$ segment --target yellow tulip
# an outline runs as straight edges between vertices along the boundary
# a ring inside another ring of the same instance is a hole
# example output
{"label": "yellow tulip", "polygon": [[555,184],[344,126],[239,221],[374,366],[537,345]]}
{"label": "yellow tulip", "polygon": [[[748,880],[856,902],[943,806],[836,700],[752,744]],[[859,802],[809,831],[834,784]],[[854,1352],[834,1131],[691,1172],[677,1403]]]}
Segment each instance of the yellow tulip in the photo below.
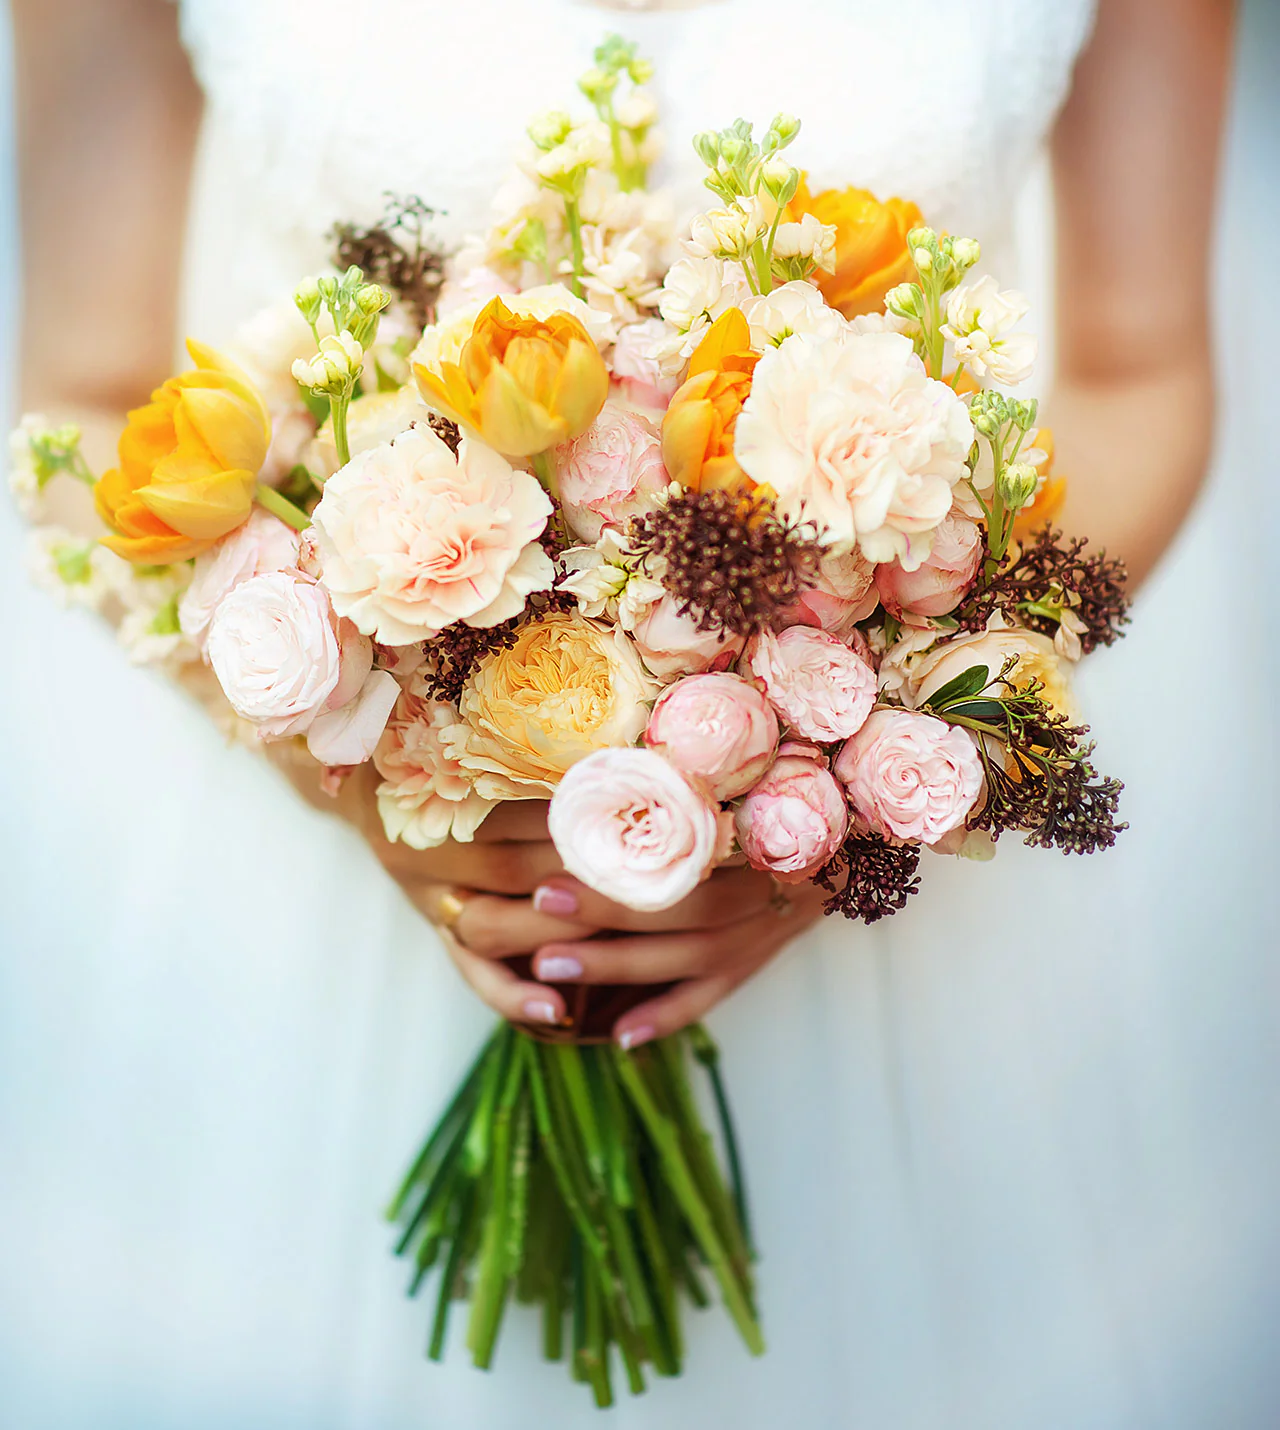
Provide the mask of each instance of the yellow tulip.
{"label": "yellow tulip", "polygon": [[195,556],[246,521],[252,509],[254,487],[270,443],[271,423],[264,402],[242,372],[219,353],[191,340],[186,344],[196,369],[167,380],[143,407],[131,411],[118,445],[119,466],[105,473],[94,488],[97,511],[114,533],[102,543],[131,562],[163,565]]}
{"label": "yellow tulip", "polygon": [[734,455],[734,434],[738,415],[750,391],[753,370],[760,357],[750,349],[749,327],[741,311],[732,307],[713,323],[689,361],[689,376],[671,400],[662,424],[662,449],[664,462],[671,479],[692,490],[728,489],[749,490],[755,485],[743,472]]}
{"label": "yellow tulip", "polygon": [[815,273],[816,282],[828,303],[849,318],[882,310],[886,293],[911,275],[911,264],[906,245],[906,234],[924,220],[917,205],[895,197],[880,202],[869,191],[860,189],[826,190],[812,195],[804,179],[787,209],[787,218],[797,220],[807,213],[836,228],[836,265],[833,274]]}
{"label": "yellow tulip", "polygon": [[413,371],[426,404],[479,435],[486,444],[508,458],[532,457],[580,435],[594,422],[608,394],[609,374],[592,339],[578,319],[567,312],[552,312],[544,320],[514,313],[497,297],[480,312],[456,362],[440,361],[437,372],[415,362]]}

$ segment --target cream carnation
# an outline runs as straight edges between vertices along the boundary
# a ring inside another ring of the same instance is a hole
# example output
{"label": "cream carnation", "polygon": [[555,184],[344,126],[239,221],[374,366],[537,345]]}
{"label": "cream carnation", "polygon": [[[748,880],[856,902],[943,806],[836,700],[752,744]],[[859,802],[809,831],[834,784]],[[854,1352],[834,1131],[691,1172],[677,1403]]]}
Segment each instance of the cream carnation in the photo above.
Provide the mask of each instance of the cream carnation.
{"label": "cream carnation", "polygon": [[475,627],[493,626],[522,612],[530,592],[551,588],[555,568],[538,541],[553,507],[535,477],[511,468],[501,456],[474,440],[463,439],[456,457],[429,427],[418,426],[389,443],[359,455],[328,481],[313,518],[322,577],[338,612],[384,644],[402,645],[430,638],[458,620]]}
{"label": "cream carnation", "polygon": [[642,666],[632,644],[619,628],[607,629],[574,615],[555,615],[524,625],[511,647],[494,651],[483,659],[463,690],[459,705],[461,723],[443,735],[449,754],[474,776],[479,794],[490,799],[544,798],[573,764],[599,748],[633,744],[641,735],[658,688]]}
{"label": "cream carnation", "polygon": [[776,635],[766,631],[753,638],[748,654],[748,666],[776,709],[796,732],[808,739],[826,742],[846,738],[859,729],[870,713],[877,693],[875,673],[861,656],[837,638],[820,629],[797,624]]}
{"label": "cream carnation", "polygon": [[978,751],[966,732],[934,717],[908,710],[882,709],[873,713],[859,732],[846,743],[835,761],[835,774],[845,786],[851,806],[868,828],[884,836],[917,843],[932,844],[961,825],[974,807],[983,786],[983,770]]}
{"label": "cream carnation", "polygon": [[641,749],[606,749],[585,758],[566,774],[552,799],[548,816],[548,830],[567,872],[606,897],[636,911],[652,912],[670,908],[689,895],[712,870],[725,839],[720,812],[675,768],[655,752]]}
{"label": "cream carnation", "polygon": [[468,843],[495,803],[477,794],[470,774],[447,753],[442,734],[458,722],[457,712],[448,704],[403,693],[372,758],[382,780],[376,791],[377,806],[388,841],[400,841],[415,849],[434,848],[449,838]]}
{"label": "cream carnation", "polygon": [[557,449],[556,457],[562,506],[572,529],[589,542],[597,541],[604,526],[624,526],[628,518],[650,509],[670,482],[662,461],[660,437],[648,420],[608,401],[594,422],[582,435]]}
{"label": "cream carnation", "polygon": [[965,463],[974,432],[964,403],[947,385],[929,378],[908,339],[893,333],[852,335],[836,343],[801,335],[766,353],[755,370],[751,391],[736,424],[735,453],[744,470],[758,482],[774,488],[784,517],[816,523],[828,547],[847,551],[857,544],[870,561],[899,559],[905,569],[914,570],[928,554],[930,535],[951,509],[953,488],[967,472]]}

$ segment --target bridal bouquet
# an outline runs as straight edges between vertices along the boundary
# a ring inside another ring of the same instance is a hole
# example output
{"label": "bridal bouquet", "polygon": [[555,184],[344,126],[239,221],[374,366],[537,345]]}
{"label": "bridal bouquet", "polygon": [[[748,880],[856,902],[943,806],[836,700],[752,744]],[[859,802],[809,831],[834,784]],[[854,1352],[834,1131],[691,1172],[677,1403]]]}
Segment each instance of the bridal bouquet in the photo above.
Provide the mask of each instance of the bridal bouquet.
{"label": "bridal bouquet", "polygon": [[[930,229],[912,204],[855,190],[814,192],[786,156],[800,123],[778,115],[759,140],[744,120],[693,140],[715,203],[675,241],[670,198],[646,185],[656,146],[648,67],[628,44],[607,40],[580,85],[592,113],[539,116],[488,232],[446,257],[430,243],[420,202],[394,202],[381,224],[336,229],[336,267],[248,326],[230,356],[190,342],[193,366],[130,415],[115,468],[93,483],[102,540],[43,524],[32,535],[38,574],[69,600],[112,613],[134,657],[216,680],[233,724],[256,740],[289,743],[329,791],[371,759],[386,837],[419,849],[471,837],[500,802],[549,798],[549,830],[567,872],[636,911],[673,907],[730,857],[773,875],[784,913],[787,886],[816,882],[831,913],[872,921],[902,908],[918,886],[922,852],[988,858],[1001,834],[1081,854],[1114,842],[1119,784],[1097,774],[1069,682],[1073,662],[1116,636],[1125,618],[1122,569],[1051,527],[1064,490],[1035,400],[1013,395],[1031,373],[1035,340],[1018,330],[1027,302],[974,270],[979,243]],[[636,1047],[610,1041],[614,1021],[647,990],[573,988],[567,1023],[496,1030],[414,1163],[391,1208],[417,1289],[440,1271],[429,1354],[442,1355],[451,1303],[469,1297],[468,1348],[487,1367],[510,1297],[542,1306],[547,1356],[562,1356],[568,1318],[571,1371],[607,1405],[615,1353],[633,1390],[682,1366],[681,1298],[705,1304],[708,1272],[751,1351],[762,1350],[739,1162],[713,1042],[701,1028]],[[59,474],[92,481],[73,431],[28,418],[13,437],[14,490],[35,516]],[[689,1074],[705,1068],[720,1128],[719,1152],[703,1123]]]}

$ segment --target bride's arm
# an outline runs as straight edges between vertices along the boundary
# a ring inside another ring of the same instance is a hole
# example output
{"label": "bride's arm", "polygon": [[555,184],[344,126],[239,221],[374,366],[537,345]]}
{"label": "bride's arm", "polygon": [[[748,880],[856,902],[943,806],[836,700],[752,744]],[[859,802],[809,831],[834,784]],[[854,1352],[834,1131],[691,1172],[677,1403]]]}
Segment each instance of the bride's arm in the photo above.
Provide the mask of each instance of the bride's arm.
{"label": "bride's arm", "polygon": [[1095,32],[1075,71],[1073,90],[1055,129],[1053,151],[1057,214],[1058,374],[1047,414],[1057,441],[1056,469],[1069,478],[1064,525],[1126,560],[1136,581],[1146,576],[1175,535],[1196,497],[1210,456],[1214,403],[1208,273],[1222,122],[1229,78],[1234,6],[1226,0],[1101,0]]}

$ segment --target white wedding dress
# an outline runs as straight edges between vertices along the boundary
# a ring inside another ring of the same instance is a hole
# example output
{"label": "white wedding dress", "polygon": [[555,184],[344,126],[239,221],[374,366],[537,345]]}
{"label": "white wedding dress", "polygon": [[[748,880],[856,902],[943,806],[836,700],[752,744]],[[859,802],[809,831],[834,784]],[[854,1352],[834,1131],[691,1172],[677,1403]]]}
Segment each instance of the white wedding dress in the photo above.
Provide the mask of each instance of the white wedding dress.
{"label": "white wedding dress", "polygon": [[[1247,1242],[1226,1232],[1261,1215],[1260,1192],[1217,1185],[1263,1125],[1256,1100],[1232,1124],[1230,1088],[1265,1072],[1248,1014],[1214,1007],[1213,961],[1232,958],[1214,908],[1185,898],[1185,879],[1144,852],[1162,822],[1195,839],[1166,748],[1148,743],[1122,647],[1085,676],[1107,763],[1135,783],[1134,830],[1115,852],[1086,862],[1005,845],[993,866],[931,859],[913,907],[871,930],[832,921],[791,949],[713,1015],[740,1121],[757,1229],[768,1356],[749,1360],[723,1314],[690,1314],[688,1372],[600,1419],[562,1368],[539,1361],[533,1317],[511,1311],[492,1375],[470,1368],[457,1322],[446,1365],[424,1363],[428,1307],[407,1301],[378,1208],[490,1020],[353,834],[301,806],[259,760],[228,748],[175,690],[128,669],[106,635],[42,608],[25,635],[46,708],[24,728],[43,758],[8,771],[22,832],[10,862],[21,1001],[2,1012],[6,1063],[26,1080],[3,1125],[24,1160],[5,1197],[4,1265],[24,1304],[7,1306],[0,1365],[20,1430],[558,1430],[604,1424],[684,1430],[1123,1430],[1264,1425],[1212,1379],[1232,1355],[1195,1359],[1216,1336],[1249,1339]],[[671,178],[689,206],[699,198],[693,131],[789,109],[806,124],[794,153],[819,185],[852,183],[916,199],[936,226],[980,236],[990,256],[1011,253],[1015,202],[1065,90],[1092,17],[1087,0],[725,0],[691,8],[629,13],[555,0],[186,0],[183,27],[209,101],[193,203],[184,327],[214,345],[321,262],[333,220],[375,218],[385,189],[424,197],[450,239],[479,226],[530,114],[568,101],[593,46],[611,28],[635,37],[655,62]],[[1239,1074],[1203,1088],[1180,1053],[1241,1059]],[[1212,839],[1206,779],[1188,793]],[[1153,938],[1150,907],[1180,908]],[[1209,864],[1228,903],[1234,877]],[[45,871],[75,871],[69,890]]]}

